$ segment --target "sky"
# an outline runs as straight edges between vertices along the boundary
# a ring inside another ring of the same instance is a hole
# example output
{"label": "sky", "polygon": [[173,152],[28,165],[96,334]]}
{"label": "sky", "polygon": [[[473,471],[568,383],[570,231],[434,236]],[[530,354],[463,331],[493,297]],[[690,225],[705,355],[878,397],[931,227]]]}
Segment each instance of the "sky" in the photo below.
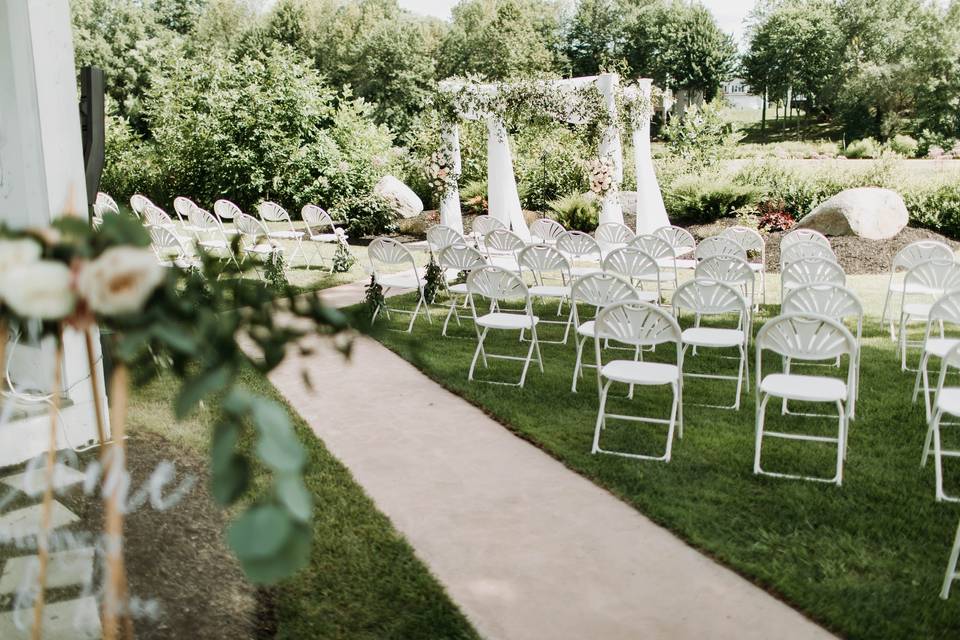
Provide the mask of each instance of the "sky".
{"label": "sky", "polygon": [[[743,21],[754,6],[757,0],[701,0],[704,5],[713,13],[721,29],[726,32],[733,34],[736,41],[741,44],[743,33]],[[399,0],[400,6],[416,12],[446,19],[450,19],[450,8],[456,4],[458,0]]]}

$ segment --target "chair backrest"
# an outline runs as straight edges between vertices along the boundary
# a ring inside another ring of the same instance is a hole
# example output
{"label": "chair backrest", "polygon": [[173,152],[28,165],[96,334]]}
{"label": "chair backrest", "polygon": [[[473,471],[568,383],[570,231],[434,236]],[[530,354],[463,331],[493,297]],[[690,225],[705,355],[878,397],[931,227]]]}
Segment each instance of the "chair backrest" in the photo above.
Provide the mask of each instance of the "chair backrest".
{"label": "chair backrest", "polygon": [[189,215],[193,208],[197,206],[191,199],[183,196],[179,196],[174,199],[173,205],[175,212],[181,222],[187,222],[189,219]]}
{"label": "chair backrest", "polygon": [[499,219],[489,215],[482,215],[474,218],[472,229],[472,235],[477,238],[485,238],[492,230],[501,229],[507,230],[507,226]]}
{"label": "chair backrest", "polygon": [[147,227],[154,226],[167,227],[173,224],[172,220],[167,213],[152,203],[147,203],[142,210],[142,215]]}
{"label": "chair backrest", "polygon": [[786,234],[781,238],[780,247],[781,252],[787,247],[795,243],[809,241],[817,242],[829,247],[830,245],[829,239],[821,233],[812,229],[800,228],[792,231]]}
{"label": "chair backrest", "polygon": [[313,204],[305,204],[301,210],[301,217],[311,232],[328,227],[329,227],[332,234],[336,228],[329,213],[317,205]]}
{"label": "chair backrest", "polygon": [[114,199],[109,195],[103,192],[97,192],[95,206],[99,206],[102,212],[111,212],[116,214],[120,213],[119,207]]}
{"label": "chair backrest", "polygon": [[151,240],[151,245],[158,259],[162,262],[166,262],[185,257],[187,253],[186,249],[178,237],[168,229],[158,226],[151,226],[149,229]]}
{"label": "chair backrest", "polygon": [[483,244],[488,252],[492,251],[507,254],[515,254],[527,245],[517,234],[504,228],[498,228],[492,230],[483,237]]}
{"label": "chair backrest", "polygon": [[784,289],[796,287],[805,284],[833,284],[846,286],[846,275],[841,266],[832,260],[810,257],[794,261],[786,265],[781,275],[781,282]]}
{"label": "chair backrest", "polygon": [[909,244],[899,250],[892,260],[891,271],[908,270],[921,263],[930,260],[955,260],[955,254],[949,246],[942,242],[934,240],[921,240]]}
{"label": "chair backrest", "polygon": [[223,239],[223,228],[219,219],[210,212],[199,207],[195,207],[191,213],[190,219],[190,224],[204,231],[215,232],[219,239]]}
{"label": "chair backrest", "polygon": [[754,276],[749,264],[744,258],[734,255],[716,255],[697,263],[694,274],[695,278],[700,278],[732,284],[753,286]]}
{"label": "chair backrest", "polygon": [[551,275],[554,279],[558,278],[567,284],[571,279],[570,273],[571,267],[569,260],[556,248],[547,244],[528,245],[519,251],[517,259],[521,272],[521,277],[524,269],[529,270],[533,276],[535,281],[542,284],[545,276]]}
{"label": "chair backrest", "polygon": [[595,238],[602,247],[616,247],[625,245],[631,242],[637,236],[632,230],[624,224],[614,222],[610,223],[599,224],[595,232]]}
{"label": "chair backrest", "polygon": [[679,257],[695,251],[697,244],[692,234],[684,228],[671,225],[660,227],[653,231],[653,235],[665,241],[673,249],[676,256]]}
{"label": "chair backrest", "polygon": [[268,222],[291,222],[291,218],[286,210],[278,204],[270,201],[263,201],[258,206],[258,213],[261,219]]}
{"label": "chair backrest", "polygon": [[749,315],[749,304],[736,287],[725,282],[703,278],[696,278],[681,285],[677,289],[672,296],[671,305],[677,315],[682,311],[692,312],[700,315],[715,315],[733,313],[739,313],[741,323],[745,323]]}
{"label": "chair backrest", "polygon": [[607,272],[592,272],[575,280],[571,287],[571,300],[575,310],[577,304],[584,304],[595,307],[601,308],[617,302],[629,301],[638,299],[638,293],[635,287],[626,279],[616,274]]}
{"label": "chair backrest", "polygon": [[934,259],[917,264],[907,272],[904,278],[904,291],[911,285],[915,285],[933,292],[945,292],[960,288],[960,266],[951,259],[947,260]]}
{"label": "chair backrest", "polygon": [[130,201],[131,209],[138,217],[142,215],[146,206],[154,204],[146,197],[140,194],[131,195]]}
{"label": "chair backrest", "polygon": [[765,240],[755,229],[740,225],[726,228],[720,235],[736,241],[747,251],[754,251],[760,253],[761,257],[765,255]]}
{"label": "chair backrest", "polygon": [[[644,251],[656,260],[673,259],[676,255],[674,248],[664,239],[655,235],[649,234],[639,234],[631,241],[630,246],[638,248]],[[663,227],[660,229],[667,229],[670,227]]]}
{"label": "chair backrest", "polygon": [[249,214],[239,213],[234,217],[234,224],[241,235],[248,239],[256,240],[267,236],[267,231],[261,222]]}
{"label": "chair backrest", "polygon": [[[761,363],[761,351],[768,350],[792,359],[814,361],[831,359],[844,355],[853,355],[857,348],[855,339],[848,329],[836,319],[821,315],[805,313],[792,313],[778,316],[766,322],[759,331],[756,337],[757,362]],[[760,369],[758,365],[757,370],[758,381],[760,378]]]}
{"label": "chair backrest", "polygon": [[226,199],[219,199],[214,203],[213,212],[222,220],[233,220],[241,211],[237,205]]}
{"label": "chair backrest", "polygon": [[556,239],[556,248],[573,259],[583,258],[599,260],[602,254],[600,246],[596,239],[586,233],[578,231],[566,231]]}
{"label": "chair backrest", "polygon": [[836,261],[836,257],[831,247],[815,241],[799,241],[781,248],[780,261],[782,269],[792,262],[805,258],[817,258]]}
{"label": "chair backrest", "polygon": [[536,243],[554,244],[559,236],[563,234],[566,230],[559,222],[549,218],[538,218],[532,222],[529,228],[532,241]]}
{"label": "chair backrest", "polygon": [[960,326],[960,290],[952,290],[945,293],[936,300],[931,307],[928,316],[928,332],[931,324],[942,322]]}
{"label": "chair backrest", "polygon": [[402,265],[410,268],[416,271],[416,263],[413,255],[408,248],[398,241],[391,238],[383,237],[378,237],[371,242],[368,248],[368,253],[370,260],[372,269],[374,273],[379,273],[378,265],[393,266]]}
{"label": "chair backrest", "polygon": [[449,245],[456,244],[465,244],[465,238],[458,232],[449,226],[438,224],[427,229],[426,238],[429,248],[435,252]]}
{"label": "chair backrest", "polygon": [[637,279],[655,280],[659,282],[660,270],[656,260],[648,253],[636,246],[628,246],[612,250],[603,261],[602,267],[605,272],[617,274],[631,281]]}
{"label": "chair backrest", "polygon": [[629,345],[640,346],[657,345],[670,342],[678,344],[678,359],[681,330],[676,320],[668,311],[648,303],[627,301],[612,304],[600,310],[595,321],[595,335],[597,343],[609,339]]}
{"label": "chair backrest", "polygon": [[466,244],[451,244],[440,249],[437,255],[437,261],[439,266],[444,269],[454,269],[458,271],[469,271],[478,268],[487,264],[485,257],[475,248]]}
{"label": "chair backrest", "polygon": [[812,314],[824,316],[842,321],[847,318],[855,318],[858,322],[858,334],[863,315],[863,305],[854,292],[842,285],[827,283],[814,283],[802,285],[789,291],[785,294],[781,307],[781,314]]}
{"label": "chair backrest", "polygon": [[736,240],[722,236],[713,236],[703,239],[696,248],[695,253],[695,258],[700,261],[717,256],[734,256],[746,260],[747,256],[745,248]]}
{"label": "chair backrest", "polygon": [[[471,296],[471,304],[475,295],[494,301],[524,299],[527,312],[531,311],[531,303],[528,288],[519,275],[501,267],[490,265],[486,265],[471,271],[467,277],[467,289]],[[473,306],[474,315],[477,307]]]}

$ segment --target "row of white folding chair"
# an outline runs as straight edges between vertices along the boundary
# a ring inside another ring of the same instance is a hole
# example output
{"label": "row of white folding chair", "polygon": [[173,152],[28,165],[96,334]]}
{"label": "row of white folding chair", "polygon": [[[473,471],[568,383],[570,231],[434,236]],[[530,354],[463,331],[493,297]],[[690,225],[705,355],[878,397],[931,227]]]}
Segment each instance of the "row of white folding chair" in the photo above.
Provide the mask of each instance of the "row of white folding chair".
{"label": "row of white folding chair", "polygon": [[911,346],[923,346],[925,341],[908,340],[907,331],[910,325],[920,322],[927,323],[934,301],[945,293],[960,288],[960,266],[952,258],[928,260],[915,265],[904,276],[900,298],[900,318],[898,328],[897,352],[901,360],[901,370],[907,371],[907,349]]}
{"label": "row of white folding chair", "polygon": [[903,306],[906,296],[929,296],[931,292],[923,288],[917,283],[911,283],[908,287],[904,281],[906,273],[919,264],[932,260],[955,260],[955,254],[949,246],[939,241],[931,240],[924,240],[914,242],[904,247],[897,252],[891,261],[890,272],[881,319],[881,325],[889,323],[889,330],[892,341],[898,339],[896,328],[894,323],[899,314],[895,305]]}
{"label": "row of white folding chair", "polygon": [[803,257],[792,261],[785,265],[781,273],[781,301],[786,298],[790,291],[797,287],[805,284],[826,283],[846,286],[846,275],[843,269],[836,261],[822,257]]}
{"label": "row of white folding chair", "polygon": [[[935,464],[935,496],[937,501],[960,502],[960,496],[948,495],[944,488],[943,459],[960,457],[960,450],[943,448],[942,433],[944,427],[949,426],[955,429],[960,425],[957,421],[946,423],[944,417],[960,419],[960,387],[952,386],[945,386],[947,374],[960,368],[960,341],[956,341],[942,356],[940,370],[933,401],[932,417],[928,418],[928,427],[924,443],[921,466],[925,465],[932,452]],[[933,448],[931,453],[931,443]]]}

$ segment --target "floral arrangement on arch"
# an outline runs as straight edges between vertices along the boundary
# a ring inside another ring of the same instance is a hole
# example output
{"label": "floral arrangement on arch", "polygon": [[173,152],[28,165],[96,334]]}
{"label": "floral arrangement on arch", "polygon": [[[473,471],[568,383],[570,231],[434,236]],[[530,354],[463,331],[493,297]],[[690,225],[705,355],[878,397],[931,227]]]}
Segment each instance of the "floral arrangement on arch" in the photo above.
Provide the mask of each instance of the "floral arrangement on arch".
{"label": "floral arrangement on arch", "polygon": [[459,176],[455,169],[452,154],[444,148],[433,152],[429,157],[426,168],[427,178],[432,191],[438,201],[444,197],[449,190],[457,187]]}
{"label": "floral arrangement on arch", "polygon": [[604,198],[610,193],[619,187],[615,178],[615,166],[613,160],[607,156],[600,156],[602,157],[592,158],[586,162],[590,191],[600,199]]}

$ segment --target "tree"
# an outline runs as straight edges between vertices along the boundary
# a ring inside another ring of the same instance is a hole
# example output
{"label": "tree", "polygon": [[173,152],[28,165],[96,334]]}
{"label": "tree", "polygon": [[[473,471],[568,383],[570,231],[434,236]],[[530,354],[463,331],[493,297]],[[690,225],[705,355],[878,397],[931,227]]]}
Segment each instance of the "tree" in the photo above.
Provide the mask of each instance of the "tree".
{"label": "tree", "polygon": [[564,42],[562,46],[565,55],[569,61],[569,72],[572,77],[597,74],[604,64],[618,61],[624,57],[624,49],[627,43],[626,20],[623,11],[623,3],[617,0],[581,0],[577,5],[576,11],[564,29]]}

